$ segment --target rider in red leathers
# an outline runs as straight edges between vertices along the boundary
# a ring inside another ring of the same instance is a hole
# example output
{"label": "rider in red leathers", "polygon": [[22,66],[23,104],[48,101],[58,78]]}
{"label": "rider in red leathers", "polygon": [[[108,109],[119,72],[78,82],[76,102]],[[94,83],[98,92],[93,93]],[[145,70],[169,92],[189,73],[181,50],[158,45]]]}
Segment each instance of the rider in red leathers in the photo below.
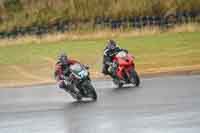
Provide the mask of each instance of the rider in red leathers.
{"label": "rider in red leathers", "polygon": [[69,77],[70,73],[71,73],[69,68],[71,64],[72,65],[76,63],[80,63],[78,61],[70,59],[68,59],[67,55],[64,53],[62,53],[59,57],[57,62],[55,66],[55,78],[58,84],[59,88],[65,89],[66,90],[73,91],[70,86],[71,84]]}

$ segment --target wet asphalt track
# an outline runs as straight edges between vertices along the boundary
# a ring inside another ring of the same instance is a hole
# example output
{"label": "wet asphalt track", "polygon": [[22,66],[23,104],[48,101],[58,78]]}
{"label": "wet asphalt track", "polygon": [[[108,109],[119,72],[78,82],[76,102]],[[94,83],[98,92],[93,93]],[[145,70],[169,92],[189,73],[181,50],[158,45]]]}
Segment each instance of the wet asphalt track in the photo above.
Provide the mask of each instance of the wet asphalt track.
{"label": "wet asphalt track", "polygon": [[174,76],[172,77],[164,77],[158,78],[142,79],[142,85],[138,88],[129,87],[121,89],[115,89],[111,81],[96,81],[92,84],[96,86],[99,97],[98,102],[87,102],[77,103],[67,94],[63,90],[57,89],[54,85],[19,88],[0,88],[0,133],[135,133],[200,133],[200,76]]}

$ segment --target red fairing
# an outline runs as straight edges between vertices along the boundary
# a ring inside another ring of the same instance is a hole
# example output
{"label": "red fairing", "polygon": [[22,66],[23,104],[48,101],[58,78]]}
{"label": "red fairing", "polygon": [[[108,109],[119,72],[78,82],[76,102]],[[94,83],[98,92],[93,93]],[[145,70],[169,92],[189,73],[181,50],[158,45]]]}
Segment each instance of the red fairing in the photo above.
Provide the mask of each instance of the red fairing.
{"label": "red fairing", "polygon": [[126,56],[121,58],[121,57],[116,56],[113,58],[113,62],[117,62],[118,64],[117,72],[117,76],[121,79],[125,78],[123,77],[124,71],[129,77],[130,71],[130,70],[135,68],[134,59],[134,57],[132,55],[128,54]]}
{"label": "red fairing", "polygon": [[74,60],[72,60],[68,59],[68,64],[71,65],[75,64],[76,63],[80,63],[78,61]]}

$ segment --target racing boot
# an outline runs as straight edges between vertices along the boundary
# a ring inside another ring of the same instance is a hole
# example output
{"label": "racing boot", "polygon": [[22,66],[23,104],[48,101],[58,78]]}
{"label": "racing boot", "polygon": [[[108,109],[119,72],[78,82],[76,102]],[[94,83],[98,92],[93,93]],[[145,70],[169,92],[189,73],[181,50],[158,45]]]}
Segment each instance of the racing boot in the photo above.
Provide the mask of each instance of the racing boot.
{"label": "racing boot", "polygon": [[102,73],[105,75],[109,75],[108,68],[109,66],[105,64],[103,64]]}
{"label": "racing boot", "polygon": [[69,86],[69,92],[72,96],[74,98],[78,100],[79,102],[82,98],[82,97],[80,93],[75,90],[73,85]]}
{"label": "racing boot", "polygon": [[117,64],[114,63],[111,68],[110,71],[110,76],[114,79],[118,79],[117,74]]}

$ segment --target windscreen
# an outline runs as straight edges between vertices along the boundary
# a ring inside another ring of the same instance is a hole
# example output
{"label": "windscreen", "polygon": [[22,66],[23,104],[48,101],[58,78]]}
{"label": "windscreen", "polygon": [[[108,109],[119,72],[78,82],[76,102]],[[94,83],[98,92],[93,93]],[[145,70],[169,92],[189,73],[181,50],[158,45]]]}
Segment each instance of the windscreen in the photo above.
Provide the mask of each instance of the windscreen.
{"label": "windscreen", "polygon": [[116,57],[123,58],[127,56],[127,53],[123,51],[119,52],[116,56]]}
{"label": "windscreen", "polygon": [[73,71],[79,72],[82,71],[83,68],[81,64],[76,63],[76,64],[70,66],[70,69]]}

